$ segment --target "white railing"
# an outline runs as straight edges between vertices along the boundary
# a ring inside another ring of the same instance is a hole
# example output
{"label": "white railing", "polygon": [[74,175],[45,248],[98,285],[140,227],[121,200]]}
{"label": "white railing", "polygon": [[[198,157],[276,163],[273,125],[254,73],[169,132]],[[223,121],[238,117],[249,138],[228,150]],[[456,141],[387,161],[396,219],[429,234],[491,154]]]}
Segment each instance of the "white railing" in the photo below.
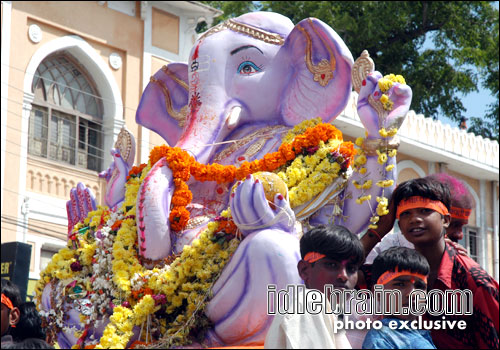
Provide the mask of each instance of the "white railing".
{"label": "white railing", "polygon": [[[426,117],[411,110],[408,114],[398,134],[415,141],[476,161],[499,169],[499,143],[460,129]],[[341,114],[344,117],[355,120],[360,121],[355,107],[357,103],[357,93],[353,92],[351,98],[346,108]]]}

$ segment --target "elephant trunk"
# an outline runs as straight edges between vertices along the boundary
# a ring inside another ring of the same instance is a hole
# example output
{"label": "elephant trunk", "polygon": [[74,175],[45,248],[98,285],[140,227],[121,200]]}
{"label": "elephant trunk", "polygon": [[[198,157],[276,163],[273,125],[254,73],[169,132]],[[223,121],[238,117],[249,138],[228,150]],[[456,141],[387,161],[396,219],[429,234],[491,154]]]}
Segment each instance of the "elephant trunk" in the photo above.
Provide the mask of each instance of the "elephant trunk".
{"label": "elephant trunk", "polygon": [[202,105],[198,110],[191,108],[191,112],[187,122],[186,128],[182,136],[176,146],[188,151],[193,155],[199,163],[206,164],[210,162],[213,157],[214,150],[218,144],[224,140],[242,121],[242,116],[246,114],[245,110],[238,101],[232,100],[225,97],[219,101],[227,101],[222,103],[214,103],[207,106]]}

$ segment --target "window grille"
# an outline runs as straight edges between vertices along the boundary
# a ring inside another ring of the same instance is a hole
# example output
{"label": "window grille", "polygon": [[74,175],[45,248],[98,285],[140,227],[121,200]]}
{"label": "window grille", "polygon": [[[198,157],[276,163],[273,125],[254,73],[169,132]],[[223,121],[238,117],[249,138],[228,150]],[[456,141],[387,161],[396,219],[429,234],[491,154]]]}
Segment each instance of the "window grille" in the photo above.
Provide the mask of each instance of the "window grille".
{"label": "window grille", "polygon": [[465,248],[466,248],[470,257],[477,262],[480,263],[480,245],[479,228],[469,226],[464,226],[464,238],[457,243],[461,244]]}
{"label": "window grille", "polygon": [[48,56],[39,66],[35,74],[32,86],[32,90],[35,96],[30,117],[28,150],[30,155],[46,158],[60,163],[96,171],[102,171],[103,156],[104,130],[102,122],[102,102],[92,80],[83,68],[69,55],[63,52]]}

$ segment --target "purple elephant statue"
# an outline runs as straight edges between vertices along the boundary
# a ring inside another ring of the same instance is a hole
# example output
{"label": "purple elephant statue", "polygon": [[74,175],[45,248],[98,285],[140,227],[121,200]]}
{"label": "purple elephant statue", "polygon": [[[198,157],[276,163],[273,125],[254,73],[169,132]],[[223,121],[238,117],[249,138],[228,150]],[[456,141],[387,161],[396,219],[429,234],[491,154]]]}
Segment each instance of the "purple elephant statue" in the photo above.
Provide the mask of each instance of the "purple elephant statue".
{"label": "purple elephant statue", "polygon": [[[211,29],[199,38],[191,51],[188,64],[174,63],[162,68],[152,78],[143,95],[136,116],[137,123],[157,132],[170,144],[189,151],[201,163],[239,164],[261,158],[266,154],[277,150],[284,133],[302,121],[318,117],[329,124],[339,115],[349,101],[352,88],[351,78],[354,61],[350,51],[334,30],[318,19],[306,19],[294,26],[286,17],[275,13],[255,12],[231,19]],[[214,296],[205,313],[215,323],[214,332],[222,344],[249,344],[262,342],[271,318],[266,313],[265,285],[276,284],[280,288],[300,281],[295,267],[300,258],[298,242],[293,227],[287,221],[292,214],[275,221],[276,213],[271,210],[265,200],[255,202],[254,196],[263,197],[261,185],[238,193],[231,203],[234,221],[247,236],[214,288]],[[201,183],[191,179],[188,184],[194,196],[188,208],[196,225],[191,225],[179,235],[172,232],[168,222],[170,200],[173,190],[172,173],[165,162],[160,167],[153,167],[147,187],[149,195],[142,217],[146,223],[144,231],[145,243],[144,258],[159,259],[178,252],[200,234],[208,221],[228,206],[231,184]],[[359,90],[358,113],[371,141],[380,140],[379,129],[400,126],[411,103],[411,90],[407,85],[395,83],[388,93],[395,106],[389,114],[368,102],[368,96],[377,101],[382,94],[377,83],[383,76],[377,72],[367,72]],[[338,196],[343,203],[343,212],[334,221],[359,234],[368,226],[371,213],[368,205],[361,207],[346,197],[355,198],[371,194],[370,205],[377,207],[376,197],[382,195],[383,188],[373,186],[369,191],[359,189],[350,182]],[[393,157],[384,165],[379,164],[376,155],[368,154],[366,167],[373,182],[396,179],[396,169],[381,171],[396,161]],[[307,218],[312,225],[330,222],[334,203],[319,208]],[[267,219],[255,226],[254,212]],[[351,180],[362,181],[364,175],[353,173]],[[247,210],[235,211],[236,202],[241,202]],[[247,230],[250,223],[258,229]],[[393,187],[389,185],[385,192],[389,194]],[[235,324],[248,326],[235,329]]]}
{"label": "purple elephant statue", "polygon": [[[360,64],[355,63],[351,53],[343,41],[333,29],[318,19],[308,18],[295,25],[286,17],[272,12],[253,12],[224,22],[210,29],[197,40],[190,54],[188,64],[174,63],[164,67],[152,77],[142,96],[135,121],[162,136],[167,143],[186,150],[201,164],[241,165],[276,151],[281,144],[283,136],[301,122],[318,117],[325,123],[331,123],[343,111],[350,100],[353,86],[359,93],[358,114],[367,132],[365,143],[376,146],[385,142],[394,143],[393,134],[382,136],[380,130],[395,130],[403,121],[411,102],[411,89],[400,81],[386,87],[381,85],[382,75],[374,70],[366,54]],[[314,209],[304,214],[303,206],[292,209],[285,193],[276,195],[272,206],[268,205],[262,185],[251,175],[232,192],[233,183],[199,182],[192,177],[187,183],[194,197],[187,207],[191,218],[186,229],[178,233],[171,229],[169,219],[171,203],[174,188],[172,171],[164,159],[153,165],[138,192],[136,217],[140,254],[145,260],[156,261],[179,253],[205,230],[207,224],[229,206],[234,222],[245,237],[213,286],[213,295],[204,312],[213,325],[206,339],[205,345],[253,345],[263,343],[272,319],[267,313],[267,286],[273,284],[279,290],[290,284],[302,283],[296,267],[300,257],[297,223],[313,225],[332,222],[348,227],[352,232],[361,233],[369,225],[372,216],[371,207],[377,207],[377,198],[392,191],[394,185],[365,187],[358,186],[368,178],[374,182],[396,180],[395,156],[381,164],[377,153],[366,150],[366,173],[354,172],[344,187],[330,186],[320,199],[312,200],[307,206]],[[108,183],[107,204],[112,207],[123,201],[125,172],[132,165],[117,157],[107,174]],[[383,108],[382,95],[390,97],[391,108]],[[359,206],[355,200],[364,196],[368,205]]]}

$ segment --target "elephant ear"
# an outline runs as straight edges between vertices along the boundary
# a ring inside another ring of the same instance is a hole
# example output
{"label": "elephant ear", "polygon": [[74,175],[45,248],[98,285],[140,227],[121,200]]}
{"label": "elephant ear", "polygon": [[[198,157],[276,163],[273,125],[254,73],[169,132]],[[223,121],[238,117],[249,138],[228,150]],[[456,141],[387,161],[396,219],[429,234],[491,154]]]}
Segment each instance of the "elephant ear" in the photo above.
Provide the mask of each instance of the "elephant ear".
{"label": "elephant ear", "polygon": [[151,77],[150,81],[142,95],[136,115],[136,122],[141,125],[157,133],[164,138],[169,145],[175,145],[180,137],[187,116],[188,108],[188,72],[187,65],[182,63],[172,63],[167,66],[164,66]]}
{"label": "elephant ear", "polygon": [[[297,24],[287,37],[284,45],[277,56],[289,60],[292,70],[289,82],[285,91],[280,113],[287,125],[295,125],[306,119],[321,117],[324,122],[330,122],[337,117],[347,104],[352,89],[351,76],[351,68],[354,61],[351,53],[339,35],[325,23],[315,18],[307,18]],[[283,55],[279,54],[283,51]]]}

